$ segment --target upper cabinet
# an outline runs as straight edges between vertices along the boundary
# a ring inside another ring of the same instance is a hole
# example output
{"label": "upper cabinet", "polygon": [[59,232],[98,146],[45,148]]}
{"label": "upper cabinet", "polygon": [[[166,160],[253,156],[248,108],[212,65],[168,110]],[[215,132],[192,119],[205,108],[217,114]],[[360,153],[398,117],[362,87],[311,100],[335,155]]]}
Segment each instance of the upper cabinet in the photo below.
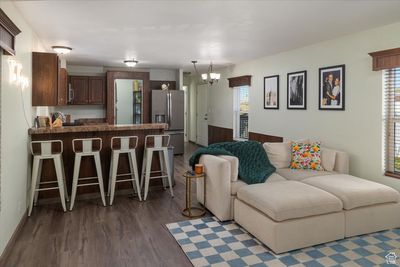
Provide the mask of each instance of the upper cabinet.
{"label": "upper cabinet", "polygon": [[103,105],[106,103],[105,98],[106,93],[105,82],[105,78],[103,77],[89,77],[89,104],[99,104]]}
{"label": "upper cabinet", "polygon": [[58,106],[67,105],[68,97],[68,93],[67,86],[68,88],[67,74],[67,70],[64,68],[59,68],[58,81],[58,91],[57,104],[60,105]]}
{"label": "upper cabinet", "polygon": [[106,92],[105,83],[105,78],[100,76],[70,76],[69,81],[70,79],[70,104],[77,105],[105,105],[105,96]]}
{"label": "upper cabinet", "polygon": [[56,53],[49,53],[33,52],[32,57],[32,106],[54,106],[77,105],[104,105],[106,102],[106,94],[105,77],[101,76],[68,76],[66,68],[60,68],[60,60]]}
{"label": "upper cabinet", "polygon": [[71,95],[70,104],[78,104],[76,105],[84,104],[88,104],[88,88],[89,84],[88,83],[88,77],[84,76],[70,76],[70,85]]}
{"label": "upper cabinet", "polygon": [[[58,105],[59,84],[58,82],[59,78],[58,77],[60,73],[59,68],[59,60],[57,54],[51,53],[45,53],[33,52],[32,59],[32,106],[54,106]],[[65,84],[65,95],[67,89]],[[65,97],[63,101],[67,100]],[[62,90],[60,87],[60,93]]]}

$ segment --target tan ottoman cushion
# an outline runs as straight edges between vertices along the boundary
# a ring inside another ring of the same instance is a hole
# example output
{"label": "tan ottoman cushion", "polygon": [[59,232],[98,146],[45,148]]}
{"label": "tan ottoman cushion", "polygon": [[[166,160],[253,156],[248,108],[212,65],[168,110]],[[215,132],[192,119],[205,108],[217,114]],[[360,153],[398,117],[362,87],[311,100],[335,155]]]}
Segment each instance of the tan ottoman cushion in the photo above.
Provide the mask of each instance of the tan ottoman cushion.
{"label": "tan ottoman cushion", "polygon": [[275,221],[282,221],[290,219],[299,218],[316,215],[324,214],[341,211],[343,207],[341,201],[333,195],[317,188],[295,181],[278,181],[276,182],[251,185],[240,188],[237,194],[238,199],[255,208],[262,212]]}
{"label": "tan ottoman cushion", "polygon": [[335,174],[326,176],[308,178],[301,181],[307,184],[314,186],[331,193],[339,198],[343,203],[344,209],[348,210],[360,207],[377,204],[399,202],[400,196],[399,192],[392,188],[385,185],[349,175],[343,174]]}

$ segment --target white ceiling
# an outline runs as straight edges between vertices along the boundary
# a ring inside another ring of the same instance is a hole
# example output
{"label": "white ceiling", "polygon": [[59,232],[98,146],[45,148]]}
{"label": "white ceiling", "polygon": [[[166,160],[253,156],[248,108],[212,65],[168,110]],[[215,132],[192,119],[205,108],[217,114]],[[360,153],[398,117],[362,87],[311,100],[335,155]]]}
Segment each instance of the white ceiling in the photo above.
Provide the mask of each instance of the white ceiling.
{"label": "white ceiling", "polygon": [[226,65],[256,58],[334,38],[343,35],[400,21],[400,1],[356,1],[352,0],[342,1],[185,1],[62,1],[54,0],[42,1],[14,1],[17,7],[42,40],[48,49],[53,45],[70,45],[74,50],[67,57],[68,63],[87,65],[123,66],[122,60],[133,58],[139,60],[139,67],[169,67],[191,69],[191,60],[198,60],[201,65],[207,65],[211,60],[218,66]]}

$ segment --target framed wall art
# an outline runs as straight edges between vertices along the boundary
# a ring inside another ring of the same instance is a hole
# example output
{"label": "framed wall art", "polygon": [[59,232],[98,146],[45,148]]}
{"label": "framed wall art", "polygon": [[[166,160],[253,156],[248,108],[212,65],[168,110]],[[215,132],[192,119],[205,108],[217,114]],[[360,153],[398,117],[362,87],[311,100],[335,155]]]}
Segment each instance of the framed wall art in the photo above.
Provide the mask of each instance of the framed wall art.
{"label": "framed wall art", "polygon": [[272,75],[274,76],[270,76],[264,77],[264,109],[279,109],[279,75]]}
{"label": "framed wall art", "polygon": [[336,65],[338,66],[325,67],[319,69],[319,110],[345,110],[345,65]]}
{"label": "framed wall art", "polygon": [[297,72],[287,73],[287,109],[306,109],[307,101],[306,102],[307,94],[307,72],[305,71],[301,71]]}

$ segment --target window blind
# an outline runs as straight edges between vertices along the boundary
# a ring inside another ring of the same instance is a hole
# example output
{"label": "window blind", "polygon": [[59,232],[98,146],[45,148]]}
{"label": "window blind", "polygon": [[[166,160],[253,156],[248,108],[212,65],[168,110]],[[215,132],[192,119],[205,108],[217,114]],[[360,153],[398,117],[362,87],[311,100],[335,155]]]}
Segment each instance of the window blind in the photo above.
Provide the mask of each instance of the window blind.
{"label": "window blind", "polygon": [[388,69],[384,71],[384,110],[383,114],[384,132],[384,154],[385,174],[387,175],[400,177],[400,68],[394,68],[392,69]]}

